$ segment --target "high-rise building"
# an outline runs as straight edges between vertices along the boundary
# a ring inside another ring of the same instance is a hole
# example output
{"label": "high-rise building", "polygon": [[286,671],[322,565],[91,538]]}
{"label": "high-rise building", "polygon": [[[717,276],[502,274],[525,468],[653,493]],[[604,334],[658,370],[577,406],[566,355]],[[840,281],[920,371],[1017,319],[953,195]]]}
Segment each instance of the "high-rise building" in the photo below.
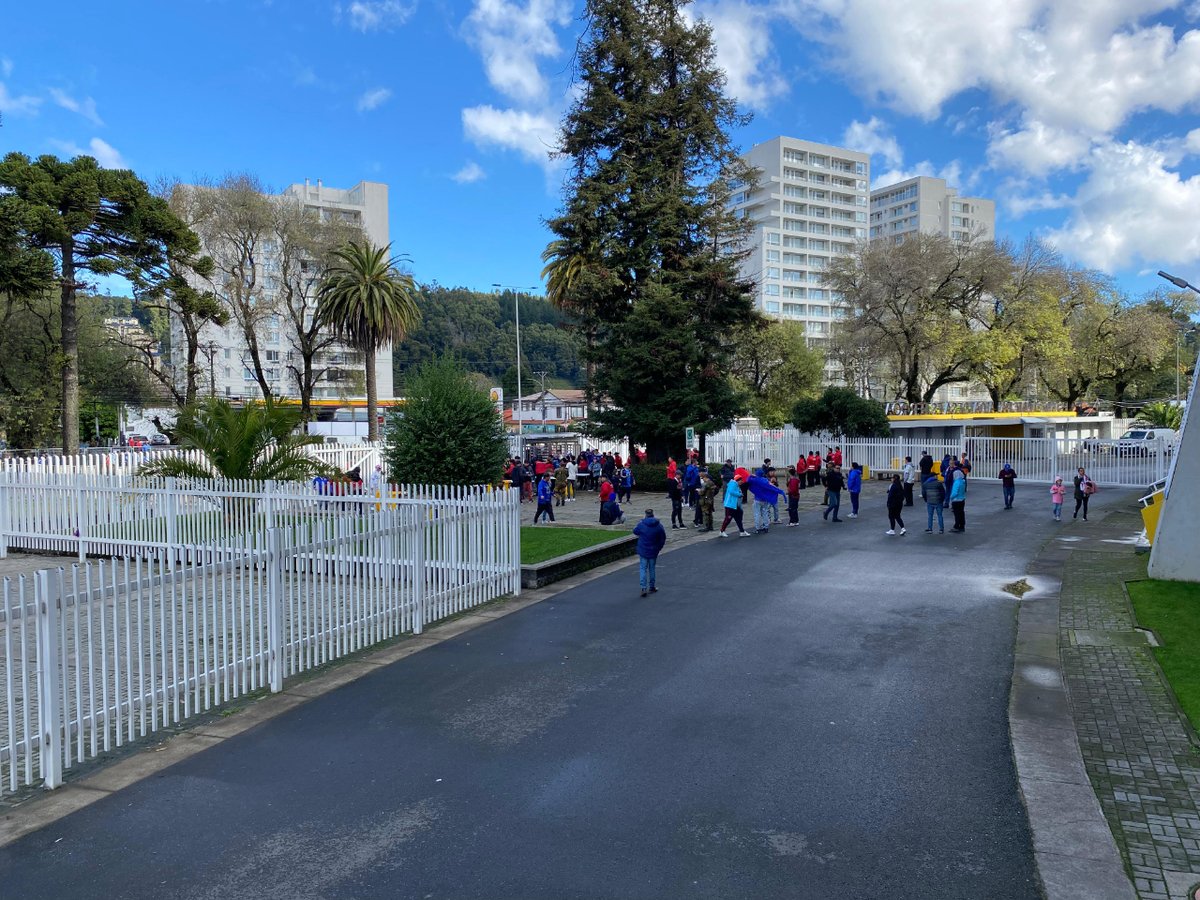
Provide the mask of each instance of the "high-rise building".
{"label": "high-rise building", "polygon": [[[255,330],[265,375],[275,397],[298,397],[299,389],[288,363],[295,362],[294,336],[286,313],[277,303],[281,272],[279,246],[272,233],[255,236],[254,277],[256,302],[269,309]],[[346,190],[306,182],[292,185],[272,200],[283,203],[294,202],[326,222],[336,221],[360,228],[373,245],[386,246],[389,242],[388,209],[388,185],[364,181]],[[232,319],[226,327],[205,326],[200,335],[202,377],[198,379],[201,394],[248,399],[261,397],[262,392],[255,378],[243,329]],[[325,371],[313,390],[314,400],[361,396],[362,354],[335,343],[317,354],[314,366]],[[376,354],[377,390],[381,400],[394,397],[391,347]],[[205,245],[203,252],[217,258],[229,249]],[[178,323],[172,323],[172,342],[182,339]],[[207,290],[213,287],[199,282],[196,287]],[[307,261],[300,260],[301,270],[307,270]],[[184,373],[177,371],[176,378],[182,380]],[[313,285],[317,269],[313,266]]]}
{"label": "high-rise building", "polygon": [[833,321],[843,312],[823,280],[831,259],[854,252],[857,243],[867,238],[869,204],[870,158],[868,153],[786,137],[779,137],[753,146],[742,158],[761,172],[755,184],[742,186],[730,201],[735,211],[755,224],[746,246],[750,253],[742,263],[743,275],[754,281],[758,308],[769,316],[802,322],[810,339],[819,344],[829,338]]}
{"label": "high-rise building", "polygon": [[889,239],[902,242],[906,235],[919,232],[943,235],[956,241],[972,239],[993,240],[995,232],[995,205],[993,201],[980,198],[960,197],[957,190],[948,186],[944,179],[924,176],[917,176],[870,193],[870,240]]}

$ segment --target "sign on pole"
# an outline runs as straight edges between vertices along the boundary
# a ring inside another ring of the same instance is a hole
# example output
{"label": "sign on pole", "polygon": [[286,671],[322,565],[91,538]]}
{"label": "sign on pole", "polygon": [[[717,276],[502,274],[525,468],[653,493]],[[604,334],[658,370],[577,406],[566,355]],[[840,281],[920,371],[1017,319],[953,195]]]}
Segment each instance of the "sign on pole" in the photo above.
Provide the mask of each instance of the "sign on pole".
{"label": "sign on pole", "polygon": [[687,427],[685,430],[685,448],[693,450],[699,450],[699,445],[695,429],[694,427]]}
{"label": "sign on pole", "polygon": [[490,399],[496,406],[499,413],[503,414],[504,393],[503,388],[498,386],[490,388]]}

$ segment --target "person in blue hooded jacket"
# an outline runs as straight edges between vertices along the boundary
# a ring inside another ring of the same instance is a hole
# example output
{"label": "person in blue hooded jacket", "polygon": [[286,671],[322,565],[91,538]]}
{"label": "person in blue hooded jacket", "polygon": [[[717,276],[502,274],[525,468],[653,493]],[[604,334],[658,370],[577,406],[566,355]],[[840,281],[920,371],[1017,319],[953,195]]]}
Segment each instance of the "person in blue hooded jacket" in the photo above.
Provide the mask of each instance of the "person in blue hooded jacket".
{"label": "person in blue hooded jacket", "polygon": [[786,492],[773,484],[769,479],[774,470],[767,468],[764,475],[752,475],[747,480],[747,485],[754,498],[755,533],[766,533],[773,518],[773,513],[780,497],[786,497]]}
{"label": "person in blue hooded jacket", "polygon": [[858,518],[860,495],[862,489],[863,467],[861,463],[851,463],[851,469],[846,478],[846,488],[850,497],[852,509],[849,518]]}
{"label": "person in blue hooded jacket", "polygon": [[950,490],[950,501],[954,519],[954,526],[950,531],[960,533],[965,532],[965,503],[967,488],[967,477],[964,471],[958,470],[955,475]]}
{"label": "person in blue hooded jacket", "polygon": [[637,536],[637,553],[639,557],[640,588],[642,597],[647,597],[647,592],[656,593],[656,561],[666,541],[665,529],[654,515],[653,509],[646,509],[644,518],[633,528],[633,534]]}

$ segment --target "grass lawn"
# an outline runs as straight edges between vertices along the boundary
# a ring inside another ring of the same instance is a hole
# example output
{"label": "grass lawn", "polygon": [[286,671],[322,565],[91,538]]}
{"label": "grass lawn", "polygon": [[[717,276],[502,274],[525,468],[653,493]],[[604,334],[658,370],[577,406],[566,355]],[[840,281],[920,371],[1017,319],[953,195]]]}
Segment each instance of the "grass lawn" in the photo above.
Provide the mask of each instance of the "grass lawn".
{"label": "grass lawn", "polygon": [[521,564],[530,565],[621,537],[622,533],[594,528],[576,527],[546,527],[520,526],[520,548]]}
{"label": "grass lawn", "polygon": [[1194,727],[1200,730],[1200,584],[1166,581],[1146,580],[1128,583],[1127,587],[1139,625],[1154,630],[1163,645],[1153,651],[1179,702]]}

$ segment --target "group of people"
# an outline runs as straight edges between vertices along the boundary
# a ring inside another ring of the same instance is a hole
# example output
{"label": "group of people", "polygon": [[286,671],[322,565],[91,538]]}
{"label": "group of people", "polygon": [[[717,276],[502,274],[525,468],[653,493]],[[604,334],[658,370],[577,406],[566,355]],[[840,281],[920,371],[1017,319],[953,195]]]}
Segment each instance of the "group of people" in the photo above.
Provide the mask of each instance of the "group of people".
{"label": "group of people", "polygon": [[[504,476],[520,493],[520,502],[536,502],[534,525],[542,521],[555,521],[554,509],[577,500],[577,491],[594,491],[600,494],[602,524],[611,524],[623,518],[618,506],[613,509],[621,498],[630,499],[635,482],[630,459],[622,459],[621,454],[587,450],[577,456],[570,454],[545,458],[539,456],[527,462],[515,457],[507,461]],[[612,504],[606,512],[603,508],[606,503]]]}

